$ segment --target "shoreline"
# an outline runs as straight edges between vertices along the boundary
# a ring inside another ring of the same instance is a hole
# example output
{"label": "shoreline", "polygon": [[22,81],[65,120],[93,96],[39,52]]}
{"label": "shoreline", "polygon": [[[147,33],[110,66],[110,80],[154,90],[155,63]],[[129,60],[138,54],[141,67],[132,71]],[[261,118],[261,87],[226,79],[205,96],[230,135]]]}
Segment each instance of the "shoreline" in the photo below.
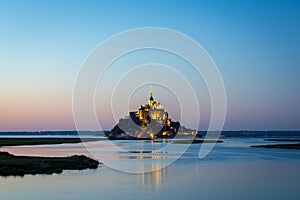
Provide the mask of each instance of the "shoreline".
{"label": "shoreline", "polygon": [[286,149],[295,149],[300,150],[300,143],[295,143],[297,144],[274,144],[258,145],[253,145],[249,147],[258,148],[271,148]]}
{"label": "shoreline", "polygon": [[3,146],[12,146],[31,145],[44,145],[59,144],[72,143],[91,142],[102,140],[104,140],[104,138],[68,138],[64,137],[60,138],[50,138],[52,137],[46,138],[38,138],[34,137],[22,138],[12,137],[8,137],[6,138],[0,138],[0,148]]}

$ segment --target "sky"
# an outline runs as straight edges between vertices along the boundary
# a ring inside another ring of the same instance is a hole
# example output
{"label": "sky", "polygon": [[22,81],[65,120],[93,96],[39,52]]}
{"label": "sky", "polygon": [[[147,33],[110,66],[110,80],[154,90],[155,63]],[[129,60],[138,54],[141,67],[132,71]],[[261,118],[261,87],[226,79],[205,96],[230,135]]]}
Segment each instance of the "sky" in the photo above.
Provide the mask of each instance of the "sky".
{"label": "sky", "polygon": [[[29,130],[75,130],[72,112],[72,95],[74,82],[81,65],[93,49],[100,43],[111,36],[130,29],[146,27],[159,27],[171,29],[184,33],[202,45],[217,65],[224,82],[227,98],[227,113],[224,130],[300,130],[300,124],[300,55],[300,1],[263,1],[259,0],[249,1],[107,1],[54,0],[50,1],[27,0],[23,1],[8,1],[0,0],[0,131]],[[161,91],[157,88],[156,98],[164,105],[173,118],[179,119],[180,112],[176,109],[178,105],[174,99],[170,103]],[[202,119],[199,129],[205,129],[209,119],[209,101],[204,100]],[[141,103],[143,91],[140,96],[135,95],[138,100],[131,99],[130,110]],[[105,120],[103,129],[109,129],[114,126],[115,122],[111,120]],[[107,110],[99,104],[96,109],[103,116],[108,115]],[[146,61],[157,58],[155,53],[144,53]],[[96,98],[101,103],[101,93]],[[121,98],[116,104],[124,103]],[[201,97],[201,92],[196,94]]]}

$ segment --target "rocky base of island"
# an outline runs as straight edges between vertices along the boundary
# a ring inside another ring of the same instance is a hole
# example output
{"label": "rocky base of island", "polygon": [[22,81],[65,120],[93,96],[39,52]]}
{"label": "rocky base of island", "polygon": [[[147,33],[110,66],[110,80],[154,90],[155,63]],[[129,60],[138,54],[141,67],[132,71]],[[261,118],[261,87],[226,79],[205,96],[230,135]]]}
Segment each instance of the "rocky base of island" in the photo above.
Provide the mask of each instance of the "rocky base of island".
{"label": "rocky base of island", "polygon": [[67,157],[37,157],[19,156],[15,156],[6,152],[0,152],[0,176],[22,176],[26,175],[47,174],[61,173],[65,170],[75,170],[94,169],[98,168],[99,162],[97,161],[82,155],[78,156],[78,155]]}

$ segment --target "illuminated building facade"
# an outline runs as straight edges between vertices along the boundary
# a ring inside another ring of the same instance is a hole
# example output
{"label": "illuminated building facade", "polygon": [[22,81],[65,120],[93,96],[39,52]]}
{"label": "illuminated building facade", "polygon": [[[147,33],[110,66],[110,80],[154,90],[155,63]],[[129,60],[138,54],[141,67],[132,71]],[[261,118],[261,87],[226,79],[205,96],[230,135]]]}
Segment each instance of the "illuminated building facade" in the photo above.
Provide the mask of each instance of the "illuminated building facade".
{"label": "illuminated building facade", "polygon": [[152,88],[150,91],[150,97],[148,101],[148,104],[143,104],[139,110],[135,112],[130,112],[130,116],[133,121],[138,125],[143,126],[147,126],[152,122],[150,121],[154,121],[161,125],[165,123],[169,124],[169,126],[171,121],[172,120],[168,119],[168,113],[167,113],[159,102],[155,101],[152,95]]}

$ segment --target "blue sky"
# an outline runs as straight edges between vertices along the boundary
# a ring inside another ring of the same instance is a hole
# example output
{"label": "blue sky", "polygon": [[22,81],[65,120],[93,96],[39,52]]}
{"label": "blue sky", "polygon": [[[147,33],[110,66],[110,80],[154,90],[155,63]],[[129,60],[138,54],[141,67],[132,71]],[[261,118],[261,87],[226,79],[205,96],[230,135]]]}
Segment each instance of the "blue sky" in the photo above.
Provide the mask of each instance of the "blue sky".
{"label": "blue sky", "polygon": [[[41,130],[74,129],[71,104],[73,84],[81,64],[93,48],[110,36],[129,29],[144,27],[161,27],[177,30],[193,38],[206,49],[217,65],[223,78],[227,93],[228,107],[225,129],[300,129],[300,82],[299,78],[300,72],[300,1],[36,1],[6,1],[0,0],[0,104],[0,130]],[[107,128],[114,125],[107,122]]]}

